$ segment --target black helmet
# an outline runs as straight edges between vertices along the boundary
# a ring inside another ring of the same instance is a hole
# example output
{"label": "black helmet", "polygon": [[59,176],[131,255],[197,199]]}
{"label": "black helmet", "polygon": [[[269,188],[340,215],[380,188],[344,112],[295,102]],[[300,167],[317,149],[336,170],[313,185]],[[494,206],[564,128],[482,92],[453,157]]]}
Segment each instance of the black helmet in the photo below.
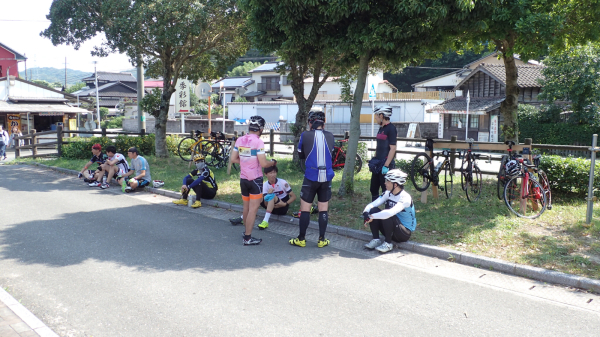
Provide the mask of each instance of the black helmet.
{"label": "black helmet", "polygon": [[325,121],[325,115],[320,107],[315,107],[310,110],[308,117],[308,122],[312,124],[316,123],[314,122],[319,122],[324,123]]}
{"label": "black helmet", "polygon": [[252,131],[260,131],[261,128],[264,128],[266,122],[265,121],[263,117],[257,115],[255,116],[250,117],[249,122],[249,130]]}

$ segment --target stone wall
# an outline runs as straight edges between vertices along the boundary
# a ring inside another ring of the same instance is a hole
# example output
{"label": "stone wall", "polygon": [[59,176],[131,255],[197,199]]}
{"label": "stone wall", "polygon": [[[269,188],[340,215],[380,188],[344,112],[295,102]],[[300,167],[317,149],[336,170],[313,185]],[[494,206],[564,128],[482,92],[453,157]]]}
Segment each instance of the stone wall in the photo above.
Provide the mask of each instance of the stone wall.
{"label": "stone wall", "polygon": [[[199,130],[203,132],[208,132],[208,119],[196,119],[190,118],[185,120],[185,129],[186,133],[195,130]],[[138,119],[123,119],[123,131],[138,132]],[[167,120],[167,133],[181,133],[181,120]],[[155,133],[155,117],[151,117],[146,120],[146,133]],[[235,121],[230,120],[226,120],[225,126],[226,128],[226,133],[233,133]],[[212,120],[212,131],[222,131],[222,122]]]}

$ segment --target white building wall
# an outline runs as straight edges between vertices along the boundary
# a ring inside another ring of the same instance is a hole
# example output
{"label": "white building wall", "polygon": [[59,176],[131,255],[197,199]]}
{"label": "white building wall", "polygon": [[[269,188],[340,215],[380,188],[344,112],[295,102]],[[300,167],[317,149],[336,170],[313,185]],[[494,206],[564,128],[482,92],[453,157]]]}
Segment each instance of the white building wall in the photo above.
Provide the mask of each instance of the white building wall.
{"label": "white building wall", "polygon": [[0,99],[6,99],[7,96],[23,97],[34,98],[64,98],[64,94],[58,93],[23,82],[15,80],[15,85],[9,85],[8,86],[9,82],[5,80],[0,82]]}

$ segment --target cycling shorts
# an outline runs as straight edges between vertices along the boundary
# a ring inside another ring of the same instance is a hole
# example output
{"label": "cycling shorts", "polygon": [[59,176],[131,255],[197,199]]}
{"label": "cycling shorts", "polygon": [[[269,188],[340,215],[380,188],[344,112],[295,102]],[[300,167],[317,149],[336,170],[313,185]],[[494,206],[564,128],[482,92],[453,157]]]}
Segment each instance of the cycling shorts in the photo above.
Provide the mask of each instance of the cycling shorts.
{"label": "cycling shorts", "polygon": [[305,177],[302,186],[300,196],[303,201],[310,203],[314,201],[315,196],[317,196],[318,202],[327,202],[331,199],[332,193],[331,191],[332,181],[320,182],[310,180]]}
{"label": "cycling shorts", "polygon": [[253,180],[240,179],[240,185],[242,197],[243,200],[246,201],[253,199],[263,199],[262,189],[263,185],[263,177],[260,177]]}

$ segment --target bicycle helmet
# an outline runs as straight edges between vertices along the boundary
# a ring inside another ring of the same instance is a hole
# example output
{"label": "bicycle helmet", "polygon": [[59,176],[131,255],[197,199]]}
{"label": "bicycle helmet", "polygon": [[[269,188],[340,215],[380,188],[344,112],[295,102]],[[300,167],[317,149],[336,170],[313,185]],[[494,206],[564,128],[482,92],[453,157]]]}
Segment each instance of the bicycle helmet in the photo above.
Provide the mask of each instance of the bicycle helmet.
{"label": "bicycle helmet", "polygon": [[266,123],[263,117],[257,115],[255,116],[250,117],[248,124],[249,124],[249,130],[252,131],[260,131],[260,129],[264,128],[264,127]]}
{"label": "bicycle helmet", "polygon": [[407,174],[402,171],[399,169],[395,169],[388,171],[388,172],[385,176],[385,180],[387,180],[393,183],[397,183],[402,186],[406,183],[407,178]]}
{"label": "bicycle helmet", "polygon": [[193,160],[198,170],[202,170],[206,167],[205,158],[202,154],[196,154],[193,158]]}
{"label": "bicycle helmet", "polygon": [[320,107],[315,107],[310,110],[308,117],[308,122],[312,125],[312,129],[315,129],[323,125],[325,121],[325,115]]}
{"label": "bicycle helmet", "polygon": [[383,117],[390,118],[392,115],[392,107],[388,105],[383,105],[381,106],[376,106],[373,113],[376,114],[382,114],[385,116]]}
{"label": "bicycle helmet", "polygon": [[521,167],[519,162],[515,160],[511,160],[505,164],[505,170],[507,175],[509,176],[513,176],[518,175],[521,170]]}

